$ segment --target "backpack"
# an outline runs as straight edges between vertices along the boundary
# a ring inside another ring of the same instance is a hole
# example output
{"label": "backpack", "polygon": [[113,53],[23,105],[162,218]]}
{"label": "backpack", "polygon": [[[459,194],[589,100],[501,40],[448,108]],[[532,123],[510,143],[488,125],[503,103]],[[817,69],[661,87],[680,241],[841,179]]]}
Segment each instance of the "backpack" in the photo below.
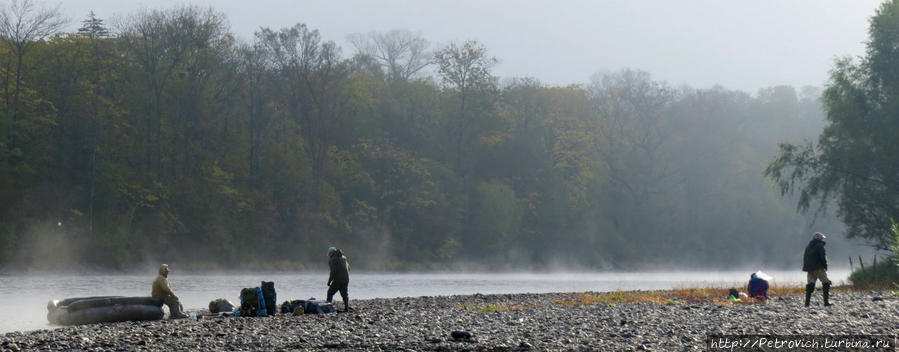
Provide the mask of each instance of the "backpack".
{"label": "backpack", "polygon": [[255,313],[258,308],[258,297],[254,288],[245,288],[240,291],[239,299],[240,297],[240,307],[239,312],[240,316],[255,316]]}
{"label": "backpack", "polygon": [[268,315],[266,307],[266,303],[264,295],[262,290],[260,287],[256,287],[255,289],[257,293],[259,305],[260,308],[256,311],[256,316],[264,317]]}
{"label": "backpack", "polygon": [[304,310],[306,314],[325,314],[336,313],[336,311],[331,303],[323,301],[319,301],[307,300],[305,303]]}
{"label": "backpack", "polygon": [[274,282],[261,281],[261,291],[264,297],[264,304],[266,309],[271,315],[275,314],[277,310],[276,297],[276,292],[274,286]]}
{"label": "backpack", "polygon": [[281,308],[281,314],[291,314],[298,308],[303,308],[305,311],[305,300],[290,300],[282,303]]}
{"label": "backpack", "polygon": [[241,305],[240,312],[240,316],[268,316],[263,293],[260,287],[256,287],[254,288],[245,288],[241,290],[240,295]]}

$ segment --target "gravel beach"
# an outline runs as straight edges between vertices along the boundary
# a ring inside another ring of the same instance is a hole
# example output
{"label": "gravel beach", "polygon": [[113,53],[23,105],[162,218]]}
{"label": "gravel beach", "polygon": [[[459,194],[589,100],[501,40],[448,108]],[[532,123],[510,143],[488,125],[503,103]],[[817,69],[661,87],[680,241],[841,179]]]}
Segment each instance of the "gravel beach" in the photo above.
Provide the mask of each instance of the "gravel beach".
{"label": "gravel beach", "polygon": [[[351,302],[355,310],[349,313],[293,316],[287,315],[259,318],[217,317],[207,316],[197,320],[187,319],[88,325],[0,335],[0,351],[49,350],[249,350],[458,351],[568,351],[694,351],[707,350],[706,338],[710,334],[896,334],[899,329],[899,299],[880,292],[833,294],[831,307],[821,307],[821,294],[817,291],[811,308],[802,307],[802,296],[775,297],[766,304],[691,304],[686,302],[609,304],[605,303],[573,304],[582,293],[447,296],[358,300]],[[456,335],[470,338],[452,338],[454,330]]]}

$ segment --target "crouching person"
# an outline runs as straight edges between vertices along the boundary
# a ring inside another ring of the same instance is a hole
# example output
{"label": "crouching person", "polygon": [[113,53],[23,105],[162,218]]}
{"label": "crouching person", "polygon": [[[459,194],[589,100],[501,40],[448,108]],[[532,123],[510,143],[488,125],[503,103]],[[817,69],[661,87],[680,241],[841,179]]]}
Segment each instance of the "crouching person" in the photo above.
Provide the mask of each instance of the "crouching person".
{"label": "crouching person", "polygon": [[758,272],[752,274],[747,287],[749,293],[749,297],[754,298],[763,302],[769,299],[768,295],[769,285],[767,278],[762,272]]}
{"label": "crouching person", "polygon": [[152,297],[160,299],[169,307],[170,313],[170,318],[175,319],[185,318],[188,316],[183,313],[183,309],[179,299],[173,292],[167,278],[169,271],[167,264],[162,264],[159,268],[158,275],[153,282],[152,286],[151,295]]}

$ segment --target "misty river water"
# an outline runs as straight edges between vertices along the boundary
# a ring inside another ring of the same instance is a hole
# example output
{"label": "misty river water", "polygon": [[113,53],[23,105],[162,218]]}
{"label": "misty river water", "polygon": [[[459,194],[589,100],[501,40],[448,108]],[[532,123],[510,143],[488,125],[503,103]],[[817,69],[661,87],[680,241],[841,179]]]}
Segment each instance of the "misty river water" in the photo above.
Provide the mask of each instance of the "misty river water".
{"label": "misty river water", "polygon": [[[733,272],[662,272],[640,273],[513,273],[452,274],[434,273],[411,274],[352,273],[349,289],[350,299],[432,296],[436,295],[567,292],[665,289],[697,287],[745,287],[751,271]],[[4,319],[0,320],[0,333],[53,328],[46,320],[47,304],[50,300],[74,297],[107,295],[148,296],[155,273],[144,275],[83,275],[73,276],[51,275],[0,275],[0,310]],[[170,281],[176,294],[180,296],[183,306],[189,310],[207,307],[210,300],[222,297],[237,303],[240,288],[260,286],[260,281],[274,281],[279,304],[288,299],[325,298],[327,273],[263,273],[199,274],[174,271],[170,276]],[[766,271],[773,279],[772,285],[804,285],[805,273],[797,271]],[[832,270],[829,274],[835,284],[845,283],[849,274],[848,270]]]}

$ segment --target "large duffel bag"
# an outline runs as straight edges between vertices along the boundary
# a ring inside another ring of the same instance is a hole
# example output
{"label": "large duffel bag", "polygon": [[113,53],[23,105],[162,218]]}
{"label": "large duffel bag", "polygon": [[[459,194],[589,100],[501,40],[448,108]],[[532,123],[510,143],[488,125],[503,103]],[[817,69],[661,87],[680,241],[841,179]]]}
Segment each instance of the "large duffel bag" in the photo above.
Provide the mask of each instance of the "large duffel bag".
{"label": "large duffel bag", "polygon": [[291,314],[298,308],[305,309],[305,300],[290,300],[282,303],[281,308],[281,314]]}
{"label": "large duffel bag", "polygon": [[331,303],[324,301],[319,301],[307,300],[304,304],[304,308],[305,314],[325,314],[336,313],[336,311]]}
{"label": "large duffel bag", "polygon": [[270,315],[274,315],[277,312],[276,293],[274,286],[274,282],[270,282],[262,281],[260,286],[264,299],[265,306],[267,311]]}
{"label": "large duffel bag", "polygon": [[331,303],[324,301],[317,301],[313,299],[306,300],[291,300],[283,302],[281,306],[281,314],[289,314],[294,312],[298,308],[302,308],[304,314],[323,314],[336,313],[336,311]]}

